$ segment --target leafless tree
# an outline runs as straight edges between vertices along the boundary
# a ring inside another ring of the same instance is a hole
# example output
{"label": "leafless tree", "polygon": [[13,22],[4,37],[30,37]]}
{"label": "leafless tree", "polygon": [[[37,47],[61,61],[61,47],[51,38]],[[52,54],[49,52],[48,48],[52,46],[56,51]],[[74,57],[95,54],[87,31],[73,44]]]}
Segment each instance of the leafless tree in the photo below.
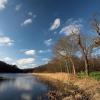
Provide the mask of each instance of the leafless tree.
{"label": "leafless tree", "polygon": [[93,46],[96,47],[100,46],[100,15],[99,14],[95,14],[92,19],[91,24],[93,30],[97,33],[97,37],[94,38],[94,42]]}
{"label": "leafless tree", "polygon": [[[82,43],[82,39],[80,34],[74,35],[78,38],[76,38],[77,44],[81,50],[82,54],[84,58],[85,64],[85,72],[88,76],[89,74],[89,65],[88,61],[89,63],[88,59],[89,47],[90,49],[89,45],[88,47]],[[86,42],[86,41],[85,40],[85,42]]]}
{"label": "leafless tree", "polygon": [[73,55],[76,51],[76,47],[73,42],[73,39],[72,41],[70,37],[72,36],[65,36],[67,37],[62,37],[55,45],[53,50],[54,50],[55,55],[61,59],[64,59],[66,63],[67,67],[66,65],[67,69],[68,73],[69,72],[69,68],[67,64],[68,60],[69,60],[72,66],[73,72],[75,75],[76,73],[75,67],[72,57]]}

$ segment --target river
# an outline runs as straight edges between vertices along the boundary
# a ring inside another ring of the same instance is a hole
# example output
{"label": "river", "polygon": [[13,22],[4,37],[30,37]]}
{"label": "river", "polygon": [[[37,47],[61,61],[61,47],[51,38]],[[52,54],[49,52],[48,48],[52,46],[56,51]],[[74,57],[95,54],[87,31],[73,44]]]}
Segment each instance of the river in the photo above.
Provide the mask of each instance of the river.
{"label": "river", "polygon": [[47,93],[49,89],[48,90],[48,85],[47,85],[43,83],[34,76],[30,74],[0,74],[0,100],[40,100],[42,96],[43,97],[46,99],[42,99],[43,100],[47,100],[46,93]]}

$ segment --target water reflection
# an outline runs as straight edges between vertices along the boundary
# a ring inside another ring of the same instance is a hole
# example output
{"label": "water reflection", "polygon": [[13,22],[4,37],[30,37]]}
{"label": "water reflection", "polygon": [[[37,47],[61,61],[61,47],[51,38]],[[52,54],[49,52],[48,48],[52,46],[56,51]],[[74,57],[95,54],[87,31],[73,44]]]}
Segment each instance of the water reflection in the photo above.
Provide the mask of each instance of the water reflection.
{"label": "water reflection", "polygon": [[39,100],[36,98],[38,98],[43,95],[48,91],[48,87],[44,84],[40,82],[37,78],[30,75],[28,75],[22,74],[24,75],[18,74],[0,74],[0,100]]}

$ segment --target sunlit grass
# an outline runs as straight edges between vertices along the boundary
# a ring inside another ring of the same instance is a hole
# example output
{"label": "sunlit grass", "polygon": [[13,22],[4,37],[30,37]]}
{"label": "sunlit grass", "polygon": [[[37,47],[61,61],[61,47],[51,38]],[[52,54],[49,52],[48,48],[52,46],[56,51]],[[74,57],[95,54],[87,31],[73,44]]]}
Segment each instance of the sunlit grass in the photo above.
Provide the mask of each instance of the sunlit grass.
{"label": "sunlit grass", "polygon": [[[78,98],[79,100],[86,100],[92,100],[89,98],[93,98],[93,100],[97,100],[95,99],[100,97],[100,91],[98,91],[100,86],[100,85],[99,81],[96,80],[100,79],[100,72],[94,72],[90,73],[90,76],[89,77],[85,76],[85,73],[81,73],[83,72],[79,73],[77,73],[79,74],[75,76],[71,74],[63,73],[33,73],[33,75],[41,76],[39,77],[41,78],[42,76],[43,80],[50,81],[51,83],[52,84],[58,88],[58,91],[57,89],[56,93],[53,91],[53,94],[51,90],[50,94],[53,95],[55,93],[55,94],[58,93],[59,91],[62,95],[59,97],[64,97],[66,98],[62,100],[67,100],[65,99],[70,98],[72,99],[69,99],[72,100],[78,100],[75,98]],[[73,97],[74,95],[74,99],[73,99],[71,97]],[[82,98],[85,98],[86,99],[82,99]]]}

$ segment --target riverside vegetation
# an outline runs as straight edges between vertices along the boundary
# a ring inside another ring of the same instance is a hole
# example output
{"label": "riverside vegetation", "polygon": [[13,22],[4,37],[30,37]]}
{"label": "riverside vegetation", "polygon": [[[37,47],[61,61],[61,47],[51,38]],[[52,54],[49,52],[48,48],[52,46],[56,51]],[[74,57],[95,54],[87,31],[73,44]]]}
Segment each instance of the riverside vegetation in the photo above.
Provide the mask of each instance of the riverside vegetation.
{"label": "riverside vegetation", "polygon": [[94,77],[89,77],[89,76],[87,77],[82,75],[81,77],[81,75],[77,76],[71,75],[73,74],[59,73],[34,73],[32,74],[38,77],[38,78],[53,88],[51,89],[50,87],[50,91],[47,93],[49,100],[100,100],[100,82],[99,80],[95,80]]}

